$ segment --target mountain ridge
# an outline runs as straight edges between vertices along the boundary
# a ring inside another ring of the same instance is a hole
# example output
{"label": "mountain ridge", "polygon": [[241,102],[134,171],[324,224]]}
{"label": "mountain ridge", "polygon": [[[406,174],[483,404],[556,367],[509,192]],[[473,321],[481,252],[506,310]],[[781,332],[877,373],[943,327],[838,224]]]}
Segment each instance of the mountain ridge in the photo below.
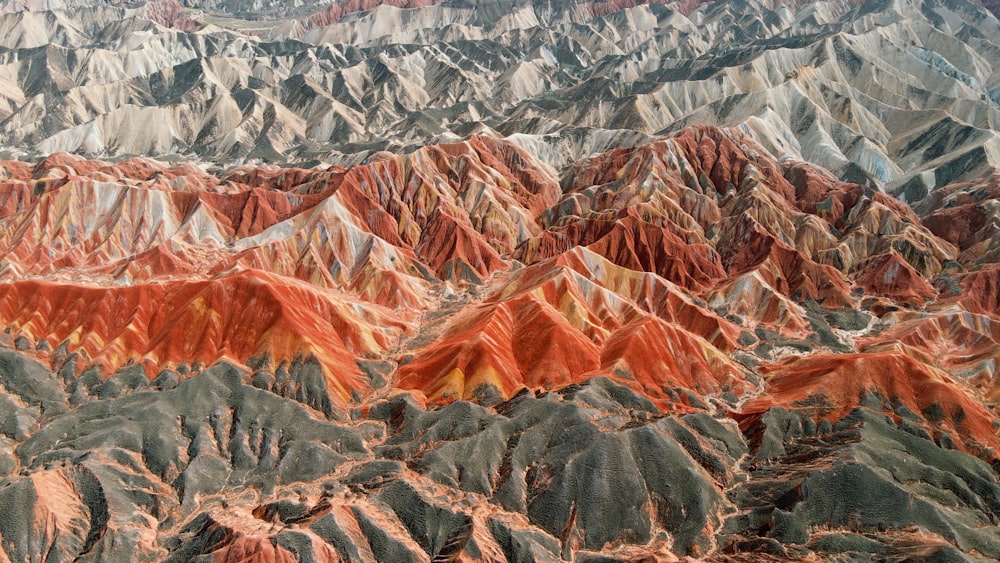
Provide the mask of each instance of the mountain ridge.
{"label": "mountain ridge", "polygon": [[[4,162],[0,195],[0,322],[3,326],[0,378],[18,401],[0,404],[0,423],[9,467],[28,467],[25,478],[9,472],[0,486],[0,508],[51,481],[69,493],[102,483],[104,493],[61,508],[37,492],[19,511],[52,515],[60,538],[30,524],[0,523],[0,534],[36,538],[4,545],[11,558],[37,541],[62,554],[85,553],[91,533],[108,558],[127,548],[149,560],[213,557],[374,560],[444,556],[499,560],[708,556],[727,561],[767,552],[780,559],[872,549],[884,554],[993,553],[989,524],[1000,506],[997,358],[996,266],[962,249],[993,246],[997,232],[978,220],[965,231],[938,217],[949,209],[993,205],[993,177],[946,186],[916,208],[806,162],[776,158],[743,129],[700,126],[636,147],[612,149],[570,165],[562,175],[516,142],[480,136],[344,168],[237,167],[218,177],[191,163],[173,164],[146,158],[110,163],[60,153],[38,163]],[[847,478],[898,504],[852,502],[860,521],[824,507],[846,487]],[[118,424],[104,408],[131,418],[177,416],[177,423]],[[880,443],[897,443],[905,462],[873,456]],[[123,479],[146,483],[140,496],[117,497]],[[83,528],[68,526],[76,514],[109,515]],[[915,473],[889,478],[878,468],[906,463]],[[71,461],[81,446],[101,453],[85,463]],[[896,511],[903,497],[921,508],[909,517]],[[302,433],[287,436],[293,418]]]}
{"label": "mountain ridge", "polygon": [[[580,4],[521,4],[492,18],[477,16],[479,8],[452,3],[358,11],[370,4],[329,4],[329,10],[351,12],[294,32],[278,26],[269,37],[233,18],[195,30],[161,27],[194,12],[165,1],[140,8],[82,8],[73,22],[54,4],[49,12],[13,11],[4,15],[6,84],[0,104],[0,144],[40,156],[62,150],[100,156],[181,154],[222,163],[246,161],[362,163],[379,151],[409,152],[425,144],[456,141],[477,133],[536,137],[540,155],[558,170],[592,153],[643,142],[693,124],[747,127],[770,152],[820,164],[845,180],[872,184],[915,202],[938,186],[978,177],[995,166],[997,112],[989,53],[996,52],[1000,31],[995,19],[978,5],[957,1],[928,3],[808,4],[778,7],[718,2],[687,6],[625,3],[597,17]],[[165,126],[141,128],[150,119]]]}
{"label": "mountain ridge", "polygon": [[0,285],[0,559],[118,561],[585,561],[986,560],[1000,558],[1000,229],[997,178],[997,60],[1000,24],[983,6],[960,0],[853,2],[426,2],[195,0],[123,4],[26,0],[0,8]]}

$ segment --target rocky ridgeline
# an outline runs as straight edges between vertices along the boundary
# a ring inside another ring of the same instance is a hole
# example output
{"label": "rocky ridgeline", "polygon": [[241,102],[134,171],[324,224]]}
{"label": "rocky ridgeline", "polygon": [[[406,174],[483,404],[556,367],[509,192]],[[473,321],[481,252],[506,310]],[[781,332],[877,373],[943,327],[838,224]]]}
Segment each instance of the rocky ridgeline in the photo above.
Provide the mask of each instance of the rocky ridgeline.
{"label": "rocky ridgeline", "polygon": [[69,0],[26,0],[0,5],[0,142],[5,154],[33,158],[0,161],[0,557],[14,561],[527,561],[1000,560],[1000,236],[997,143],[1000,24],[983,6],[958,0],[870,2],[585,2],[168,0],[131,4]]}
{"label": "rocky ridgeline", "polygon": [[383,2],[159,1],[139,6],[51,0],[10,3],[0,16],[0,145],[18,154],[46,155],[63,150],[98,157],[182,155],[225,164],[247,161],[359,164],[379,151],[408,152],[426,144],[464,139],[475,133],[513,137],[558,170],[611,148],[640,144],[691,125],[742,126],[778,157],[792,157],[821,165],[845,180],[884,187],[914,203],[938,186],[975,179],[997,163],[997,60],[1000,24],[984,7],[961,0],[881,2],[561,2]]}
{"label": "rocky ridgeline", "polygon": [[[40,552],[63,559],[188,561],[204,555],[217,560],[392,561],[466,560],[521,561],[674,559],[678,554],[737,560],[748,557],[946,558],[955,561],[997,556],[1000,489],[994,468],[921,430],[922,415],[899,407],[897,420],[887,416],[875,395],[841,419],[819,421],[799,408],[775,408],[742,432],[733,419],[700,410],[686,414],[666,414],[637,393],[601,377],[551,393],[523,393],[490,408],[462,401],[428,411],[405,394],[373,403],[351,421],[324,421],[308,408],[259,386],[230,364],[215,364],[185,379],[163,375],[151,382],[123,371],[108,380],[52,372],[13,351],[0,354],[0,376],[7,392],[0,409],[4,449],[0,528],[8,558],[29,561]],[[90,397],[86,404],[72,405],[81,394]]]}
{"label": "rocky ridgeline", "polygon": [[997,199],[993,175],[944,187],[915,208],[802,160],[778,161],[745,130],[696,127],[651,143],[608,151],[576,162],[560,176],[523,146],[488,137],[434,146],[348,168],[238,167],[218,176],[195,166],[140,159],[111,163],[58,154],[36,164],[3,163],[0,285],[0,507],[0,546],[12,561],[37,555],[98,560],[498,561],[861,558],[974,560],[999,557],[1000,466],[998,354],[997,232],[987,218]]}

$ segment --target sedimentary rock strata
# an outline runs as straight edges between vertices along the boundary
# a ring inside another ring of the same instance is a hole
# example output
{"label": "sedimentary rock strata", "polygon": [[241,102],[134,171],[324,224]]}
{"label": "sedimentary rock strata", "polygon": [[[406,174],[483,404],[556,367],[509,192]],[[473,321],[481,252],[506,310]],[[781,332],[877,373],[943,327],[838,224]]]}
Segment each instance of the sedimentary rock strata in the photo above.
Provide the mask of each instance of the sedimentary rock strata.
{"label": "sedimentary rock strata", "polygon": [[0,5],[0,446],[0,559],[15,561],[531,561],[1000,560],[1000,235],[997,155],[999,22],[984,6],[959,0],[872,2],[588,2],[168,0],[132,4],[31,0]]}

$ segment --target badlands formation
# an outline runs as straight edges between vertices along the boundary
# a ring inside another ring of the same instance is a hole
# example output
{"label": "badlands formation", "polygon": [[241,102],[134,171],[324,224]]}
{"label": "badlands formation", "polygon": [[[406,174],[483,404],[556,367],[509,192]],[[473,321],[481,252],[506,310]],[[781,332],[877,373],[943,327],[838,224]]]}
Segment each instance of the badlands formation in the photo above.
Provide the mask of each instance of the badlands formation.
{"label": "badlands formation", "polygon": [[0,488],[0,561],[554,561],[986,561],[1000,558],[1000,72],[1000,26],[991,4],[949,0],[790,2],[483,1],[162,0],[133,4],[76,0],[17,0],[0,5]]}

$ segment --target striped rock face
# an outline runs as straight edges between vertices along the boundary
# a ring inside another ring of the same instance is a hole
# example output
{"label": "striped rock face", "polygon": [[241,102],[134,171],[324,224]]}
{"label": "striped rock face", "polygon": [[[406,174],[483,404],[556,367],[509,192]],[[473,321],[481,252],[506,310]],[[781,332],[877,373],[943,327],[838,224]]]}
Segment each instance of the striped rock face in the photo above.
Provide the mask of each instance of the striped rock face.
{"label": "striped rock face", "polygon": [[985,6],[960,0],[857,2],[357,0],[160,0],[132,3],[73,0],[0,1],[0,561],[657,561],[1000,560],[1000,71],[1000,23]]}
{"label": "striped rock face", "polygon": [[[0,297],[3,459],[0,507],[21,514],[0,521],[7,557],[20,559],[38,546],[63,555],[140,553],[145,559],[356,560],[533,560],[564,557],[669,558],[684,556],[791,558],[874,552],[901,557],[963,552],[993,554],[1000,538],[988,524],[1000,508],[997,363],[1000,338],[996,264],[989,257],[998,233],[981,217],[996,202],[993,176],[946,187],[915,209],[868,186],[845,182],[812,163],[774,157],[745,130],[696,127],[645,145],[594,154],[559,173],[517,142],[480,136],[346,168],[237,167],[223,174],[144,158],[110,163],[60,153],[34,165],[6,161],[0,193]],[[967,207],[970,220],[946,220]]]}

